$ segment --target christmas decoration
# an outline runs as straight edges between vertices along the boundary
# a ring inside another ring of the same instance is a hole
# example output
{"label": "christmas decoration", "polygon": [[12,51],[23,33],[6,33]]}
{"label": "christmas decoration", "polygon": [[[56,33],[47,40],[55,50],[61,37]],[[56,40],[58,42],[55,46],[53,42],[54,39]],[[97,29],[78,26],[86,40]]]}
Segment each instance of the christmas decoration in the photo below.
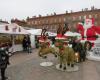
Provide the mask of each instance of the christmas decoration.
{"label": "christmas decoration", "polygon": [[80,33],[82,37],[81,41],[89,41],[93,43],[94,43],[97,37],[97,34],[100,34],[100,27],[99,26],[95,26],[94,23],[94,18],[90,19],[85,19],[83,23],[79,24],[81,23],[78,24],[77,29],[79,33]]}

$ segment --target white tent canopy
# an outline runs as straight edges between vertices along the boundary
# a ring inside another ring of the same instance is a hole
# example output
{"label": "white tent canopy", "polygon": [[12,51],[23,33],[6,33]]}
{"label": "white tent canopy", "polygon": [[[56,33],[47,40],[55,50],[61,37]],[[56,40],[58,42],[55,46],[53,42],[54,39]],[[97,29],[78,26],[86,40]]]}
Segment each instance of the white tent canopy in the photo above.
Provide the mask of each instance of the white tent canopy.
{"label": "white tent canopy", "polygon": [[32,30],[27,30],[30,34],[35,35],[41,35],[42,29],[30,29]]}
{"label": "white tent canopy", "polygon": [[67,31],[64,35],[67,36],[80,36],[82,35],[76,32]]}
{"label": "white tent canopy", "polygon": [[[30,29],[32,30],[27,30],[30,34],[35,35],[41,35],[42,29]],[[56,36],[57,34],[52,32],[48,32],[47,30],[48,35],[51,36]]]}
{"label": "white tent canopy", "polygon": [[7,34],[30,34],[30,33],[20,26],[14,23],[10,24],[1,24],[0,27],[0,33]]}
{"label": "white tent canopy", "polygon": [[20,26],[14,23],[10,24],[0,24],[0,32],[1,34],[5,34],[8,35],[8,34],[13,36],[12,43],[12,48],[11,46],[12,52],[21,51],[22,49],[22,45],[21,44],[15,45],[14,39],[14,35],[21,35],[19,34],[29,35],[30,33],[26,30]]}

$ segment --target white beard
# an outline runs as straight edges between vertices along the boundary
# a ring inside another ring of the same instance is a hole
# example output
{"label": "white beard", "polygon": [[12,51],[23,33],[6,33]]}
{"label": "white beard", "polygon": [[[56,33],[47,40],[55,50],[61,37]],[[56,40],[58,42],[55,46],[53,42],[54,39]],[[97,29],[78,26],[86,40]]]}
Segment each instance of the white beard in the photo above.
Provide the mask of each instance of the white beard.
{"label": "white beard", "polygon": [[87,24],[84,24],[83,28],[86,29],[93,27],[92,26],[92,24],[90,22],[87,26]]}

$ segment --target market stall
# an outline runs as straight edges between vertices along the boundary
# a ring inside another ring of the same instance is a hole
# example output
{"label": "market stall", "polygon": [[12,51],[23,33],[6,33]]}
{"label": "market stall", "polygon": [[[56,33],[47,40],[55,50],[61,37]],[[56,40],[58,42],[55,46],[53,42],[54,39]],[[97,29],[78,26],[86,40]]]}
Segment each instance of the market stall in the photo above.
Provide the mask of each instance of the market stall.
{"label": "market stall", "polygon": [[[10,41],[12,45],[11,49],[12,47],[12,52],[21,51],[22,49],[22,45],[21,44],[23,37],[23,35],[29,35],[30,33],[25,30],[25,29],[18,25],[14,23],[10,24],[1,24],[0,27],[0,35],[4,35],[2,36],[4,37],[6,41],[4,41],[4,38],[3,40],[1,36],[0,39],[0,44],[8,42],[9,43]],[[10,39],[7,38],[8,36],[9,38]],[[7,41],[7,39],[8,39],[8,40]]]}

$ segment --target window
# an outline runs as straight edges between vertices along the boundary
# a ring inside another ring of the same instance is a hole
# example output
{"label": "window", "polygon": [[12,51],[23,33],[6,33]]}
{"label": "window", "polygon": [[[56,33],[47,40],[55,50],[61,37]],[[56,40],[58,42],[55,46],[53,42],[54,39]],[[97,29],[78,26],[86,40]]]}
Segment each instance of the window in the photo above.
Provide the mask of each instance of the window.
{"label": "window", "polygon": [[75,19],[75,17],[73,17],[73,22]]}
{"label": "window", "polygon": [[54,25],[54,29],[56,30],[57,29],[57,25]]}
{"label": "window", "polygon": [[46,21],[47,25],[48,23],[48,18]]}
{"label": "window", "polygon": [[40,21],[38,21],[38,24],[40,24]]}
{"label": "window", "polygon": [[63,18],[63,21],[66,22],[66,18]]}
{"label": "window", "polygon": [[54,20],[55,24],[56,22],[56,17]]}
{"label": "window", "polygon": [[61,22],[61,18],[59,18],[59,22]]}
{"label": "window", "polygon": [[28,26],[29,25],[32,23],[28,22]]}
{"label": "window", "polygon": [[92,15],[89,15],[89,18],[92,18]]}
{"label": "window", "polygon": [[51,31],[53,28],[53,26],[50,26]]}
{"label": "window", "polygon": [[83,19],[81,17],[81,16],[79,16],[79,20]]}
{"label": "window", "polygon": [[50,19],[50,23],[52,23],[52,19]]}
{"label": "window", "polygon": [[37,21],[35,21],[35,24],[37,24]]}
{"label": "window", "polygon": [[95,18],[97,18],[97,14],[95,14]]}
{"label": "window", "polygon": [[86,15],[85,14],[84,19],[86,19]]}

